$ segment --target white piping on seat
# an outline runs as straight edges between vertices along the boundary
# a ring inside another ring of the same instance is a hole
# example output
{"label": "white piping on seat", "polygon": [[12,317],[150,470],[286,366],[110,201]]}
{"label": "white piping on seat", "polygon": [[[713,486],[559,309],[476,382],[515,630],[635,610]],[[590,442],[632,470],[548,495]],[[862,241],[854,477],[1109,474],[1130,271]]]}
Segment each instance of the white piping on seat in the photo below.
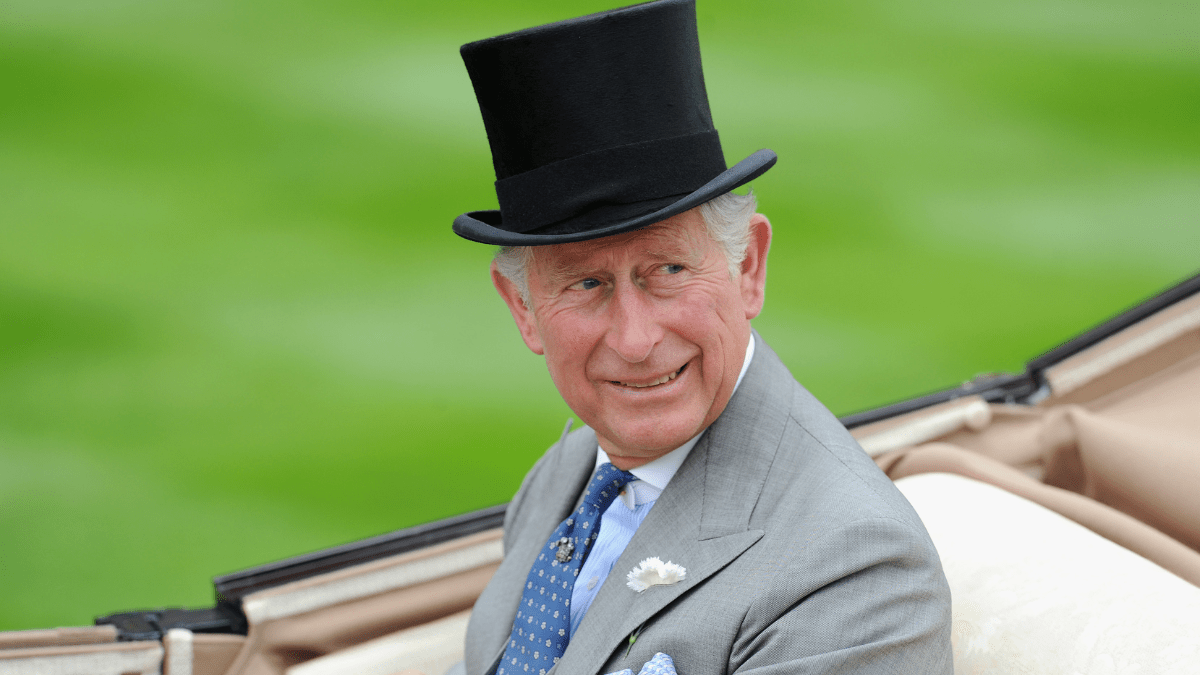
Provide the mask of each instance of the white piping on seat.
{"label": "white piping on seat", "polygon": [[163,646],[155,641],[8,650],[0,655],[0,671],[7,675],[160,675],[163,658]]}
{"label": "white piping on seat", "polygon": [[889,451],[921,444],[947,435],[965,427],[977,431],[985,428],[991,423],[992,413],[986,402],[978,399],[964,405],[921,417],[897,427],[858,439],[859,443],[870,456],[874,457]]}
{"label": "white piping on seat", "polygon": [[[1047,370],[1046,375],[1054,395],[1060,396],[1070,392],[1119,367],[1149,353],[1164,344],[1200,327],[1200,303],[1189,310],[1170,318],[1138,335],[1126,338],[1124,331],[1115,335]],[[1124,336],[1126,341],[1119,342]]]}
{"label": "white piping on seat", "polygon": [[243,609],[251,625],[305,613],[331,605],[371,596],[449,576],[500,561],[503,555],[502,543],[498,538],[441,554],[353,574],[331,574],[331,579],[324,582],[307,579],[289,591],[290,584],[248,596],[243,603]]}
{"label": "white piping on seat", "polygon": [[193,675],[193,632],[187,629],[175,628],[169,630],[164,637],[164,645],[166,649],[166,655],[164,663],[164,675]]}

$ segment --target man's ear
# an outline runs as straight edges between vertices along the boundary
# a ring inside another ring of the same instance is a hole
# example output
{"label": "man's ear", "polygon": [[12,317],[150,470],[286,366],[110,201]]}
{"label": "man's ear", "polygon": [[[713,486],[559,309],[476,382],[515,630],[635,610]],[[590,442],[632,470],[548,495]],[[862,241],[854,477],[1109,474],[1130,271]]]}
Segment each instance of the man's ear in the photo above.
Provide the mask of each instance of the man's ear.
{"label": "man's ear", "polygon": [[535,321],[532,311],[524,304],[517,286],[500,272],[494,261],[490,267],[493,284],[497,291],[507,305],[528,348],[536,354],[540,355],[544,354],[544,348]]}
{"label": "man's ear", "polygon": [[765,291],[767,260],[772,234],[771,226],[767,218],[761,214],[754,214],[749,223],[750,235],[745,257],[741,265],[740,285],[747,319],[753,319],[761,312],[765,298]]}

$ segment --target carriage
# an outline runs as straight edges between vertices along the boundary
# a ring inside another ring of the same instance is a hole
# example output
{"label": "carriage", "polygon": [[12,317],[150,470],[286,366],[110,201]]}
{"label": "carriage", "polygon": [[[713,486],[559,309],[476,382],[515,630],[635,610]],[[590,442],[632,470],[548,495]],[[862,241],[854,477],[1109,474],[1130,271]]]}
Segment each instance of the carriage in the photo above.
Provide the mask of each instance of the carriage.
{"label": "carriage", "polygon": [[[983,375],[958,387],[842,418],[847,427],[919,511],[940,553],[954,598],[952,635],[957,673],[1182,673],[1200,670],[1200,446],[1200,279],[1199,274],[1031,361],[1023,373]],[[501,505],[215,578],[216,605],[200,609],[158,609],[100,616],[92,626],[0,633],[0,673],[222,675],[390,675],[414,670],[437,675],[459,660],[470,608],[501,560],[501,528],[505,507]]]}

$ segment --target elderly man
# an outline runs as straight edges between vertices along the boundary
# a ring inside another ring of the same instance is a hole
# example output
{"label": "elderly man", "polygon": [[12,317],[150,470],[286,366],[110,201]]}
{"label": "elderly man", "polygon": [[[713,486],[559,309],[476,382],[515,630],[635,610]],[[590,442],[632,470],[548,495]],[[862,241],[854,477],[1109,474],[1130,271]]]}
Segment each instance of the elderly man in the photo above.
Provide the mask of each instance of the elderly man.
{"label": "elderly man", "polygon": [[935,550],[914,511],[832,415],[798,384],[749,323],[763,308],[771,227],[750,196],[730,192],[771,168],[776,154],[762,149],[728,169],[711,119],[701,72],[693,0],[664,0],[552,24],[465,45],[462,52],[481,108],[496,170],[500,210],[465,213],[453,225],[461,237],[500,246],[491,275],[528,348],[543,356],[560,395],[587,426],[562,437],[531,470],[506,513],[503,564],[475,606],[467,636],[465,670],[467,674],[677,672],[689,675],[716,673],[950,673],[949,593]]}

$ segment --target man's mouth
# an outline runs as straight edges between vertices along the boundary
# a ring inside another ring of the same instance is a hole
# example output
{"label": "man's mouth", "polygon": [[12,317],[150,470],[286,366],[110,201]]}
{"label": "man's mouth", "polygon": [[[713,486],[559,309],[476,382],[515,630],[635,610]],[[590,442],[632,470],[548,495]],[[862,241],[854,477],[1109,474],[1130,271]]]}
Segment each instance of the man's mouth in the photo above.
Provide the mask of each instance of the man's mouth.
{"label": "man's mouth", "polygon": [[661,385],[673,380],[681,374],[686,368],[688,364],[685,364],[675,371],[667,374],[649,383],[634,383],[618,381],[614,380],[609,382],[617,385],[634,388],[647,388]]}

